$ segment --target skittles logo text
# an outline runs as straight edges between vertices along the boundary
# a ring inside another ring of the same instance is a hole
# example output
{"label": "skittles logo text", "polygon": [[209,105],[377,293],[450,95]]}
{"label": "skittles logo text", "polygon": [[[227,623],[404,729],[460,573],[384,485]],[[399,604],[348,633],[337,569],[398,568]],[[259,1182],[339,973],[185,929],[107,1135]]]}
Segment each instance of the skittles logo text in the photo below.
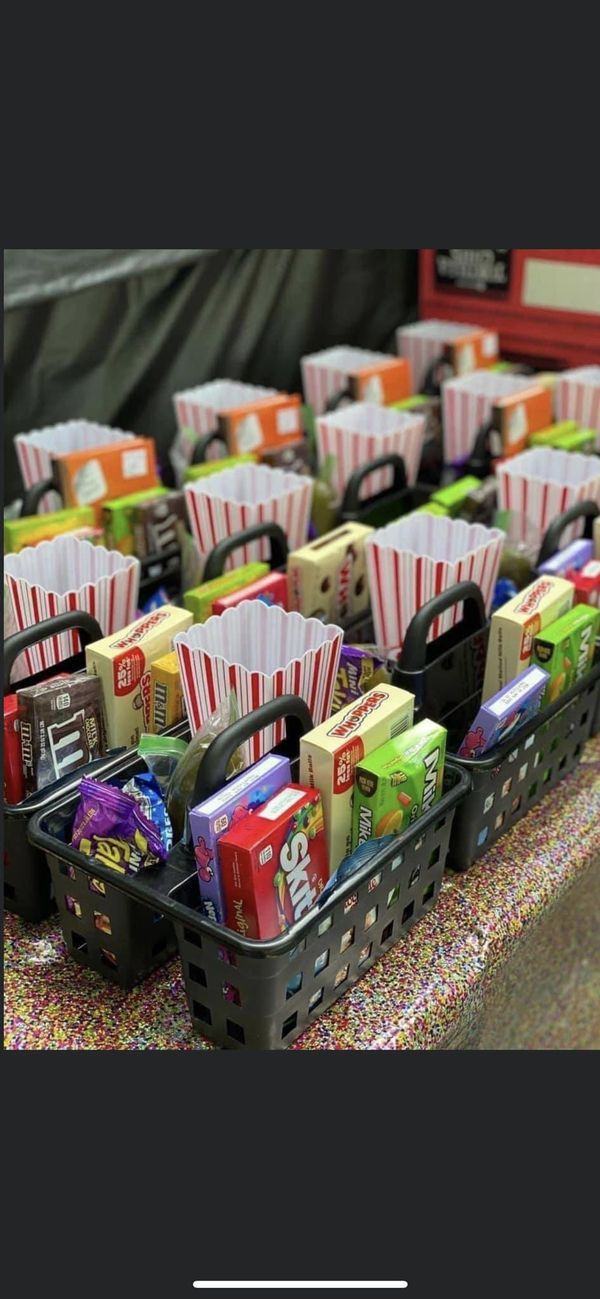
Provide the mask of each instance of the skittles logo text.
{"label": "skittles logo text", "polygon": [[298,920],[304,912],[309,911],[316,899],[317,893],[311,886],[307,875],[311,864],[308,836],[303,832],[298,832],[285,844],[280,853],[280,865],[285,873],[287,885],[293,910],[294,920]]}

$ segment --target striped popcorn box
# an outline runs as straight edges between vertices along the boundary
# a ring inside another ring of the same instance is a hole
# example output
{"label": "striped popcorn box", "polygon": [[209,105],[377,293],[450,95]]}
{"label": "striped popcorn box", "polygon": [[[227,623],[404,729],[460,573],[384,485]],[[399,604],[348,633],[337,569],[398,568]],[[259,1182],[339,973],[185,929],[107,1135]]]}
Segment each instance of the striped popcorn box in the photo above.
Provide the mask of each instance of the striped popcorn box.
{"label": "striped popcorn box", "polygon": [[[546,447],[541,447],[527,451],[500,464],[497,469],[499,508],[510,511],[514,517],[517,534],[524,540],[528,529],[535,527],[540,540],[553,519],[577,502],[593,499],[600,507],[600,460],[595,456],[587,456]],[[581,521],[564,530],[561,544],[566,545],[581,533],[585,522]]]}
{"label": "striped popcorn box", "polygon": [[[322,466],[329,455],[333,457],[332,484],[340,499],[352,473],[377,456],[393,452],[401,455],[404,461],[409,485],[416,481],[420,460],[426,418],[417,414],[410,414],[371,403],[357,402],[331,414],[317,419],[316,426],[319,461]],[[389,468],[375,471],[362,486],[360,497],[364,499],[390,487],[393,480],[393,470]]]}
{"label": "striped popcorn box", "polygon": [[[42,480],[52,476],[52,455],[89,449],[91,451],[99,447],[133,438],[134,434],[81,419],[66,422],[16,435],[14,440],[16,452],[25,489],[29,489]],[[53,491],[41,500],[39,513],[48,513],[61,507],[60,497]]]}
{"label": "striped popcorn box", "polygon": [[[313,478],[261,465],[243,464],[184,485],[191,529],[201,556],[206,556],[218,542],[247,527],[258,523],[274,522],[280,525],[286,535],[290,551],[299,548],[307,539],[313,488]],[[266,539],[241,547],[227,562],[228,568],[268,558],[270,553],[269,543]]]}
{"label": "striped popcorn box", "polygon": [[302,377],[304,394],[315,415],[322,415],[326,410],[328,402],[340,392],[347,390],[353,400],[387,404],[408,398],[413,392],[409,360],[347,346],[339,346],[301,358]]}
{"label": "striped popcorn box", "polygon": [[418,392],[422,389],[428,369],[443,356],[448,356],[452,361],[457,375],[461,375],[495,362],[498,356],[498,334],[475,325],[436,320],[426,320],[403,326],[396,331],[396,340],[398,352],[410,361],[414,391]]}
{"label": "striped popcorn box", "polygon": [[[174,636],[174,644],[178,658],[187,712],[193,732],[197,731],[234,689],[241,716],[251,712],[264,702],[288,693],[299,696],[307,702],[315,726],[330,716],[343,636],[340,628],[254,600],[246,602]],[[254,762],[284,738],[284,723],[280,722],[252,738],[247,747],[246,761]]]}
{"label": "striped popcorn box", "polygon": [[[366,540],[365,551],[377,646],[392,655],[401,648],[409,624],[415,613],[434,596],[463,580],[473,580],[481,589],[486,609],[489,614],[505,536],[501,530],[424,513],[410,515],[375,532]],[[428,639],[432,640],[452,627],[462,616],[462,605],[458,605],[434,620]]]}
{"label": "striped popcorn box", "polygon": [[563,372],[558,377],[555,393],[558,420],[573,419],[583,428],[594,428],[599,434],[597,445],[600,450],[600,365],[591,365]]}
{"label": "striped popcorn box", "polygon": [[[218,430],[220,413],[226,410],[246,406],[277,396],[277,390],[227,379],[218,379],[175,394],[173,398],[178,431],[170,452],[172,465],[181,483],[185,471],[192,461],[194,449],[199,437]],[[208,449],[207,458],[219,458],[223,453],[216,444]]]}
{"label": "striped popcorn box", "polygon": [[489,420],[495,401],[531,387],[532,379],[523,376],[480,370],[472,374],[447,380],[442,385],[443,436],[446,462],[452,464],[461,462],[471,453],[476,435],[480,427]]}
{"label": "striped popcorn box", "polygon": [[[105,636],[133,622],[137,607],[140,573],[140,560],[69,536],[60,536],[52,540],[7,556],[4,561],[5,582],[17,630],[21,630],[68,610],[86,611],[95,616]],[[14,666],[13,679],[18,680],[60,663],[80,651],[79,633],[72,631],[63,633],[24,652]]]}

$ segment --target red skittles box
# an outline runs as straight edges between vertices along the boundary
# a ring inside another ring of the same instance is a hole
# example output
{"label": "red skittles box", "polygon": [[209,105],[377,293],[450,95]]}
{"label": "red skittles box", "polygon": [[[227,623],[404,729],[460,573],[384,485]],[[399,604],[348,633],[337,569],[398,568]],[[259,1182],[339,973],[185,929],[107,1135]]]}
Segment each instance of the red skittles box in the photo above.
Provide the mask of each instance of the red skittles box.
{"label": "red skittles box", "polygon": [[329,871],[321,797],[318,790],[290,784],[285,787],[258,810],[250,814],[218,840],[227,926],[245,937],[253,939],[274,939],[303,917],[312,908],[327,882]]}

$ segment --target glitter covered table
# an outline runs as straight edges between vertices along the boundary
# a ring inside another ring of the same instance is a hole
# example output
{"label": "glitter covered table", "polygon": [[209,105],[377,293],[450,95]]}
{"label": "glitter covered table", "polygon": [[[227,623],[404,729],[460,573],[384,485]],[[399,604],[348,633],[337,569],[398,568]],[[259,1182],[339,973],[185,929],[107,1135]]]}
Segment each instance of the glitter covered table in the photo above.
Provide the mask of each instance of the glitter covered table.
{"label": "glitter covered table", "polygon": [[[294,1050],[494,1049],[598,1049],[600,1045],[600,737],[587,746],[582,764],[464,875],[447,875],[438,905],[350,991],[290,1048]],[[5,1046],[9,1049],[211,1050],[211,1043],[192,1034],[178,960],[174,960],[127,995],[68,959],[56,920],[32,928],[7,915],[5,922]]]}

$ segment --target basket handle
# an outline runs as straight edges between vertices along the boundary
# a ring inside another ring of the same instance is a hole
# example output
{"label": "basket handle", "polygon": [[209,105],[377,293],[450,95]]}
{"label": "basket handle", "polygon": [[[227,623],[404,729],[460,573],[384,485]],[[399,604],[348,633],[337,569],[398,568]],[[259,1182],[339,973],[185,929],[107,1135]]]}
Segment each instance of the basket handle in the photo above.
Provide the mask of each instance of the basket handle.
{"label": "basket handle", "polygon": [[482,478],[490,475],[492,459],[501,455],[502,449],[500,445],[494,447],[492,441],[494,433],[498,439],[500,436],[492,419],[481,425],[475,437],[473,447],[466,466],[467,470],[475,476]]}
{"label": "basket handle", "polygon": [[464,602],[464,613],[463,620],[465,635],[470,635],[484,628],[487,620],[482,593],[479,587],[472,581],[462,581],[435,596],[417,611],[409,624],[401,652],[398,658],[398,667],[405,671],[421,671],[426,665],[427,637],[433,623],[436,618],[457,604]]}
{"label": "basket handle", "polygon": [[396,453],[389,453],[375,457],[353,472],[347,482],[341,506],[341,514],[343,518],[347,513],[354,514],[367,505],[368,501],[359,501],[359,493],[364,481],[370,474],[380,469],[391,467],[394,472],[392,485],[388,490],[389,494],[398,494],[407,488],[406,470],[403,458]]}
{"label": "basket handle", "polygon": [[8,638],[4,644],[4,694],[8,694],[15,684],[10,682],[10,675],[15,662],[22,653],[36,644],[49,638],[70,630],[79,630],[82,649],[86,645],[102,638],[102,630],[96,619],[86,611],[69,610],[19,631]]}
{"label": "basket handle", "polygon": [[28,517],[37,514],[40,502],[46,493],[51,490],[56,492],[62,499],[62,494],[57,487],[53,477],[49,477],[39,482],[31,487],[27,490],[23,499],[21,511],[21,517]]}
{"label": "basket handle", "polygon": [[240,718],[213,739],[199,767],[195,783],[192,806],[214,794],[226,784],[228,765],[235,752],[256,734],[282,720],[286,721],[286,743],[295,755],[299,749],[300,738],[313,728],[313,722],[306,702],[298,696],[287,694],[266,702],[250,713]]}
{"label": "basket handle", "polygon": [[251,542],[265,538],[270,539],[270,569],[286,568],[288,553],[287,537],[280,526],[274,522],[264,522],[252,525],[218,542],[207,558],[202,579],[204,583],[223,575],[225,563],[229,556],[239,548]]}
{"label": "basket handle", "polygon": [[443,354],[441,354],[431,362],[426,371],[422,382],[421,391],[422,395],[429,396],[439,396],[443,379],[454,376],[454,368],[448,357]]}
{"label": "basket handle", "polygon": [[350,387],[347,387],[340,390],[331,396],[326,403],[325,408],[325,414],[335,412],[344,400],[355,401],[354,397]]}
{"label": "basket handle", "polygon": [[209,447],[214,443],[218,442],[225,443],[225,438],[219,430],[215,430],[199,437],[194,447],[192,457],[191,464],[203,464],[206,460],[206,454]]}
{"label": "basket handle", "polygon": [[559,550],[561,537],[564,531],[570,524],[584,518],[585,522],[584,536],[589,539],[592,537],[592,528],[593,520],[600,514],[600,510],[596,502],[592,500],[585,500],[574,504],[556,518],[549,526],[543,538],[537,562],[538,566],[545,562]]}

